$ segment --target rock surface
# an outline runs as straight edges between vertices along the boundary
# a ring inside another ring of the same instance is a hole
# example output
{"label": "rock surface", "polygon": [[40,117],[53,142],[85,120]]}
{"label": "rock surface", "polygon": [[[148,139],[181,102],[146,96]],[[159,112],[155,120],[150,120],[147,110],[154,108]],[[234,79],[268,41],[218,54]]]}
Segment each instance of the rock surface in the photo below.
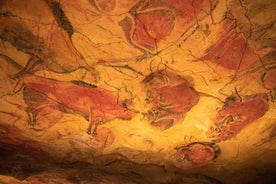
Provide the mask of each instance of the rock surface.
{"label": "rock surface", "polygon": [[43,183],[216,183],[272,183],[276,180],[274,172],[276,168],[275,156],[276,152],[275,138],[276,122],[276,36],[275,32],[276,4],[275,0],[113,0],[0,0],[0,174],[0,183],[16,183],[20,184]]}

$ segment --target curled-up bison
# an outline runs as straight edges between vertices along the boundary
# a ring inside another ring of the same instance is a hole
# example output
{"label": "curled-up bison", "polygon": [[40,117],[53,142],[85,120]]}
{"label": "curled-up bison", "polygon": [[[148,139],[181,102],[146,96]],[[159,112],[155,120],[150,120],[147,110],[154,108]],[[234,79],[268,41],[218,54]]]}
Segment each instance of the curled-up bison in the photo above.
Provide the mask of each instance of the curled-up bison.
{"label": "curled-up bison", "polygon": [[147,95],[145,101],[148,105],[149,109],[145,114],[148,119],[153,127],[157,127],[158,129],[163,130],[167,129],[176,124],[180,123],[183,119],[185,115],[199,100],[199,96],[185,77],[174,74],[164,70],[149,74],[142,82],[144,86],[145,91]]}
{"label": "curled-up bison", "polygon": [[210,127],[208,133],[208,137],[214,139],[218,142],[220,141],[224,141],[228,140],[232,138],[236,135],[249,124],[260,118],[267,112],[269,108],[268,101],[268,97],[264,94],[256,94],[254,95],[246,96],[243,100],[237,101],[232,98],[228,98],[225,105],[218,112],[214,119],[215,126]]}
{"label": "curled-up bison", "polygon": [[199,166],[208,164],[209,162],[218,157],[220,153],[220,149],[219,146],[215,145],[214,143],[204,142],[193,142],[188,145],[184,146],[179,146],[175,148],[177,150],[176,157],[177,161],[182,163],[182,162],[186,161],[187,162],[193,166]]}

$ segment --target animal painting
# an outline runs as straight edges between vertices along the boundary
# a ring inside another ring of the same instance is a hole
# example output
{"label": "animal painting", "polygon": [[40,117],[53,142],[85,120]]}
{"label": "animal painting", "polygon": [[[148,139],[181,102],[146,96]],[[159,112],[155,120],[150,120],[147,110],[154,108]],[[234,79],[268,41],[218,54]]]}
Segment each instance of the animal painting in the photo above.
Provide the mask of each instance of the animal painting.
{"label": "animal painting", "polygon": [[84,82],[78,81],[73,81],[69,82],[65,81],[60,81],[33,75],[26,75],[23,77],[24,87],[23,91],[25,103],[28,105],[27,112],[30,124],[35,125],[37,115],[44,107],[50,107],[65,113],[79,114],[89,121],[89,126],[86,133],[90,134],[92,126],[94,125],[93,134],[97,134],[97,125],[114,119],[131,120],[136,114],[136,112],[128,108],[130,101],[126,99],[124,100],[119,100],[117,96],[112,92]]}

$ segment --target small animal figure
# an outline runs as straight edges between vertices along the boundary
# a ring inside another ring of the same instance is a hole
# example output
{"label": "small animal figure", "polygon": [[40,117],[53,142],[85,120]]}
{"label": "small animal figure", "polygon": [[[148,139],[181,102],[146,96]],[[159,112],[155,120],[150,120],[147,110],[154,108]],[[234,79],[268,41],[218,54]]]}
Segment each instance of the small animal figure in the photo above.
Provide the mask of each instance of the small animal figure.
{"label": "small animal figure", "polygon": [[187,161],[194,166],[199,166],[208,164],[210,161],[216,158],[217,158],[220,153],[220,148],[216,145],[214,143],[204,142],[194,142],[190,144],[185,146],[179,146],[175,148],[177,151],[176,155],[177,161],[182,162],[186,160]]}

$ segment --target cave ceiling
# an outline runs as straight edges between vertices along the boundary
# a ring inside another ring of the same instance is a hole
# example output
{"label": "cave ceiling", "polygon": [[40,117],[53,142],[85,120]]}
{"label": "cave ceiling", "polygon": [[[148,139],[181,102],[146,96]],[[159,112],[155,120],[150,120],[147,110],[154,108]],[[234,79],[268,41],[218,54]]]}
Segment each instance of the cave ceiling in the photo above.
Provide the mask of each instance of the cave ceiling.
{"label": "cave ceiling", "polygon": [[20,184],[43,183],[216,183],[267,183],[275,181],[276,157],[276,41],[276,2],[272,0],[83,0],[0,0],[0,166],[0,184],[16,183]]}

